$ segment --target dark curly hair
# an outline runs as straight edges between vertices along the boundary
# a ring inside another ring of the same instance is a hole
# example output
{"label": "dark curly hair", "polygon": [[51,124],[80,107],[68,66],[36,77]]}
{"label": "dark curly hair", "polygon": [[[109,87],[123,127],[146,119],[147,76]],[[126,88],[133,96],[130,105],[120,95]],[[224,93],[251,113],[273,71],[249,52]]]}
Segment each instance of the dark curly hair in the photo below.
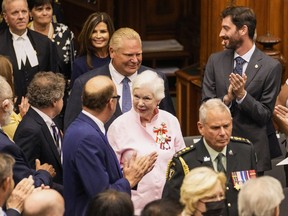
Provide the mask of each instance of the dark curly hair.
{"label": "dark curly hair", "polygon": [[45,108],[50,107],[53,103],[54,102],[62,98],[63,98],[64,94],[65,84],[65,80],[63,75],[59,73],[47,72],[38,72],[34,77],[30,83],[27,90],[27,97],[31,105],[36,107],[37,108]]}

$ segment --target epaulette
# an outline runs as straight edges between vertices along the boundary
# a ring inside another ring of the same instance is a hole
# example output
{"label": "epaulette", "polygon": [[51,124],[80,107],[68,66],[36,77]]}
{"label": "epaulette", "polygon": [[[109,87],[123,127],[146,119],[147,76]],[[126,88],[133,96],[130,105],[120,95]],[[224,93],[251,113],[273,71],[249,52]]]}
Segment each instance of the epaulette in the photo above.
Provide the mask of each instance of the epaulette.
{"label": "epaulette", "polygon": [[240,137],[231,136],[230,140],[239,142],[251,144],[251,141],[248,139]]}
{"label": "epaulette", "polygon": [[195,145],[193,144],[189,146],[184,148],[183,149],[178,151],[178,152],[175,153],[173,157],[177,157],[181,156],[186,153],[190,151],[195,148]]}

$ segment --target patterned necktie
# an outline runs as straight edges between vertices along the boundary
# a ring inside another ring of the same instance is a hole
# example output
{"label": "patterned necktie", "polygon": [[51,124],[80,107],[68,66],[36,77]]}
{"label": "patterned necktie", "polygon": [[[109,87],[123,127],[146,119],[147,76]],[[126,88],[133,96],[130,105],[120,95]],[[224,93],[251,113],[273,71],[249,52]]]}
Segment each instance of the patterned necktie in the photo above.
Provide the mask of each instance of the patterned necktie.
{"label": "patterned necktie", "polygon": [[53,136],[55,143],[56,146],[58,151],[59,155],[61,155],[61,151],[60,144],[61,136],[59,132],[59,130],[55,124],[56,123],[52,123],[51,126],[53,132]]}
{"label": "patterned necktie", "polygon": [[122,113],[124,113],[130,110],[132,106],[131,100],[131,96],[130,87],[129,85],[130,79],[126,77],[122,80],[123,87],[122,92]]}
{"label": "patterned necktie", "polygon": [[239,74],[241,77],[242,75],[243,69],[243,65],[246,61],[242,58],[239,56],[235,58],[236,64],[234,69],[234,73]]}
{"label": "patterned necktie", "polygon": [[226,173],[226,171],[222,162],[222,158],[225,157],[222,153],[219,153],[217,157],[216,156],[217,164],[217,170],[218,172],[222,172]]}

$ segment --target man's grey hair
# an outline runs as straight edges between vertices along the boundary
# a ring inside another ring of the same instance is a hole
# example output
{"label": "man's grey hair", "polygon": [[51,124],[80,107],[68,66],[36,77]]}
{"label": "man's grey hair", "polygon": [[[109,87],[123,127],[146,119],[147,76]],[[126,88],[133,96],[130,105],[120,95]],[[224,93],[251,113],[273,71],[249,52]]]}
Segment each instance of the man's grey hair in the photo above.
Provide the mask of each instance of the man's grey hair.
{"label": "man's grey hair", "polygon": [[214,99],[210,99],[203,103],[202,104],[199,109],[199,120],[203,125],[206,122],[207,112],[211,110],[218,110],[220,112],[227,112],[231,117],[231,113],[230,110],[221,100],[217,98],[212,98]]}

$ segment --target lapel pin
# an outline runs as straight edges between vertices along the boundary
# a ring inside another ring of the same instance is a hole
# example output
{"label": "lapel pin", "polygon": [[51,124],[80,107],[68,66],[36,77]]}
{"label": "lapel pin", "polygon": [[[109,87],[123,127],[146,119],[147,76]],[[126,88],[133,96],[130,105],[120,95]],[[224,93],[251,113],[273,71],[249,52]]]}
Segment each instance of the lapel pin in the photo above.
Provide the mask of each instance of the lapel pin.
{"label": "lapel pin", "polygon": [[233,155],[233,151],[231,150],[229,150],[228,154],[231,155]]}
{"label": "lapel pin", "polygon": [[257,63],[255,66],[256,70],[258,67]]}
{"label": "lapel pin", "polygon": [[210,161],[210,157],[205,156],[204,159],[205,162]]}

